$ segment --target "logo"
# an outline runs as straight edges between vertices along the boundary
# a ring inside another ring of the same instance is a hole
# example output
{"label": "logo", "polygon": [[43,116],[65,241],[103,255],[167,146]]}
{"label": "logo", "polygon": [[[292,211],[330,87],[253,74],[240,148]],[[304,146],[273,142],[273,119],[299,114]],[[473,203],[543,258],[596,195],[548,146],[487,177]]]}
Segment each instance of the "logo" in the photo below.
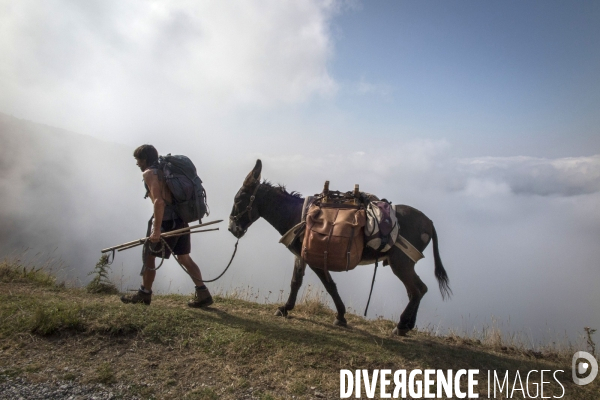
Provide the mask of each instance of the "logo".
{"label": "logo", "polygon": [[[575,384],[580,385],[586,385],[590,383],[595,379],[598,374],[598,364],[595,358],[590,354],[586,352],[582,351],[577,351],[574,355],[572,359],[572,377]],[[589,371],[590,371],[588,376],[583,378],[579,378],[578,375],[585,375]],[[579,359],[585,359],[587,362],[578,362]]]}

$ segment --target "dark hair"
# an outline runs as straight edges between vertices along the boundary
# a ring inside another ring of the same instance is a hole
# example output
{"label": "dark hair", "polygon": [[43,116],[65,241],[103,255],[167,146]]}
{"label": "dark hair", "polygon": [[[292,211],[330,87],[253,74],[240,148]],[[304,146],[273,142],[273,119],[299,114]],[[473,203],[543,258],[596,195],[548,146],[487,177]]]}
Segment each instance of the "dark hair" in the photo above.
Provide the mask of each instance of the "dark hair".
{"label": "dark hair", "polygon": [[135,149],[133,156],[138,159],[145,161],[148,166],[154,164],[158,159],[158,153],[154,146],[148,144],[144,144]]}

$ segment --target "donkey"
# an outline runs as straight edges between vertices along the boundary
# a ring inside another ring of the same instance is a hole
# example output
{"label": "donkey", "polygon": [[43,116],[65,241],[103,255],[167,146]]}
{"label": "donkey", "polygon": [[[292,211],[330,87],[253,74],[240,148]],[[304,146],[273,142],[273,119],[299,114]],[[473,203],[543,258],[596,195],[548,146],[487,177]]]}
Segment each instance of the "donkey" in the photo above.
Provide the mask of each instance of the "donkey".
{"label": "donkey", "polygon": [[[238,239],[244,235],[251,224],[261,217],[268,221],[282,236],[300,222],[304,200],[297,192],[288,193],[283,185],[276,187],[266,181],[261,182],[262,162],[257,160],[256,165],[245,179],[242,186],[235,196],[234,203],[230,216],[228,230]],[[390,265],[393,272],[405,285],[408,295],[409,301],[392,333],[396,335],[404,336],[415,326],[418,308],[422,298],[428,290],[414,270],[415,262],[395,246],[385,253],[380,253],[366,246],[362,255],[361,264],[372,264],[381,259],[385,265]],[[434,271],[443,300],[451,295],[448,276],[442,264],[438,249],[438,241],[436,231],[431,220],[418,210],[408,206],[402,205],[397,213],[401,236],[408,240],[416,249],[422,252],[432,239],[435,267]],[[330,275],[320,269],[309,266],[321,281],[334,302],[337,312],[334,324],[338,326],[348,326],[345,317],[346,308],[338,293],[336,285]],[[297,295],[302,283],[306,264],[300,257],[296,256],[291,284],[291,290],[287,302],[276,311],[275,315],[286,317],[295,306]],[[294,243],[290,249],[295,254],[300,254],[301,243]]]}

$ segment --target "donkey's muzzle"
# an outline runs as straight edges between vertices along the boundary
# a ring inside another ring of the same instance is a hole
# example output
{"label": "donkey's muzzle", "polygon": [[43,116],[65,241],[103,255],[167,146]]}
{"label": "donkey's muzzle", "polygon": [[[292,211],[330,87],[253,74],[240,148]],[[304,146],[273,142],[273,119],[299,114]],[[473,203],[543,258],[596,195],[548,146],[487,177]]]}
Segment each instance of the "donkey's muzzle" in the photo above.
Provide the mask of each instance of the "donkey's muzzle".
{"label": "donkey's muzzle", "polygon": [[236,221],[230,218],[229,223],[228,229],[236,238],[240,239],[245,234],[245,230],[241,229],[236,223]]}

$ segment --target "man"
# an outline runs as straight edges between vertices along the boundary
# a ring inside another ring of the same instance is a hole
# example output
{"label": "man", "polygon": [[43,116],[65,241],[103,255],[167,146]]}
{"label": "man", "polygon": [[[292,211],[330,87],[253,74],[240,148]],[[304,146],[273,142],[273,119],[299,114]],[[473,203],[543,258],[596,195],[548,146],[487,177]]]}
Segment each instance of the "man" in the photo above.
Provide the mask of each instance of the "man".
{"label": "man", "polygon": [[169,259],[172,250],[175,257],[187,270],[195,285],[195,297],[187,303],[191,307],[206,307],[213,303],[210,293],[202,281],[202,276],[199,268],[189,255],[191,248],[190,233],[183,235],[165,239],[169,247],[162,244],[160,234],[189,226],[179,218],[171,206],[172,202],[172,197],[163,175],[163,171],[158,168],[158,151],[151,145],[142,145],[135,150],[133,154],[137,165],[143,173],[143,180],[147,189],[146,197],[150,197],[154,208],[154,213],[148,224],[147,236],[149,240],[143,248],[143,256],[144,264],[142,274],[143,282],[136,294],[120,298],[125,303],[143,303],[147,305],[151,304],[152,286],[156,275],[155,264],[156,256],[162,257],[164,247],[164,258]]}

